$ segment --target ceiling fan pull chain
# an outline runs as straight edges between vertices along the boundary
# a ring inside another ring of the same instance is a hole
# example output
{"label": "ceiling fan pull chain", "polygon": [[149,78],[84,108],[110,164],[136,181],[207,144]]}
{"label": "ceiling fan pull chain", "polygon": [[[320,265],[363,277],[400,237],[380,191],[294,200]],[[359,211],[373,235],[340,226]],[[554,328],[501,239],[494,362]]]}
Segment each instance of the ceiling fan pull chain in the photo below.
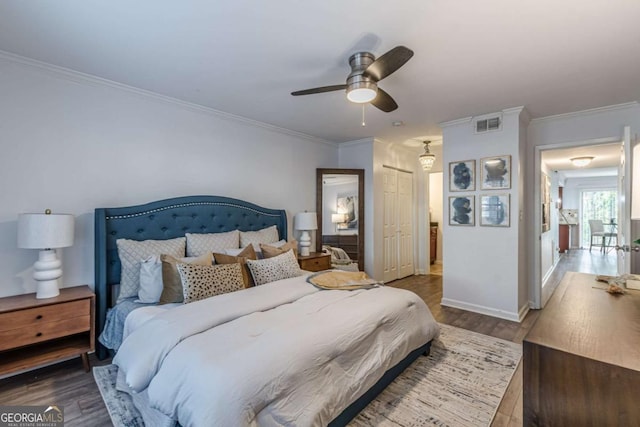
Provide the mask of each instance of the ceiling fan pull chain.
{"label": "ceiling fan pull chain", "polygon": [[364,127],[366,126],[365,117],[365,103],[363,103],[362,106],[362,127]]}

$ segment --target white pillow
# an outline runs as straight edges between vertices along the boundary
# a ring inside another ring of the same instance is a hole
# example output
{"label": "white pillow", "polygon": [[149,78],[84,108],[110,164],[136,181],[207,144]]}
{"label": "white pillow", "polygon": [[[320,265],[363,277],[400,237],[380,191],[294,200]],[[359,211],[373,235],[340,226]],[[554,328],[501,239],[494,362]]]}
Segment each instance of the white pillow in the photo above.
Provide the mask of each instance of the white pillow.
{"label": "white pillow", "polygon": [[201,234],[187,233],[185,234],[187,243],[187,257],[197,257],[205,254],[214,252],[221,253],[227,248],[240,248],[240,233],[237,229],[229,232],[215,233],[205,233]]}
{"label": "white pillow", "polygon": [[303,274],[292,249],[283,254],[270,258],[258,260],[245,260],[251,272],[256,286],[283,279],[299,276]]}
{"label": "white pillow", "polygon": [[245,247],[249,244],[253,244],[255,250],[260,252],[260,244],[272,244],[280,240],[277,228],[275,225],[256,231],[250,231],[246,232],[240,231],[240,247]]}
{"label": "white pillow", "polygon": [[121,264],[121,273],[120,288],[117,303],[126,298],[138,296],[140,282],[140,266],[142,261],[154,255],[167,254],[179,258],[185,256],[186,240],[183,236],[179,238],[163,240],[150,240],[140,241],[125,239],[117,239],[116,243]]}
{"label": "white pillow", "polygon": [[158,255],[154,255],[144,260],[143,260],[140,266],[140,286],[138,292],[138,299],[134,302],[147,303],[158,303],[163,288],[162,271],[162,264]]}

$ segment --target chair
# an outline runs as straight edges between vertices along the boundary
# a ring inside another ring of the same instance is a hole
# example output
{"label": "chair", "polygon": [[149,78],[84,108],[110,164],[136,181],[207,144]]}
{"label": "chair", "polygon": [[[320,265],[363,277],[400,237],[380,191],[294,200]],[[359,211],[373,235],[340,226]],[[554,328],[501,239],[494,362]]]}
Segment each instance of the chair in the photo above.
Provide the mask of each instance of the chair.
{"label": "chair", "polygon": [[607,242],[610,244],[612,238],[617,238],[617,234],[610,232],[605,232],[604,225],[602,220],[589,220],[590,232],[590,253],[594,242],[594,238],[601,239],[600,247],[602,252],[604,252],[606,246],[610,246],[605,244],[605,240],[608,239]]}

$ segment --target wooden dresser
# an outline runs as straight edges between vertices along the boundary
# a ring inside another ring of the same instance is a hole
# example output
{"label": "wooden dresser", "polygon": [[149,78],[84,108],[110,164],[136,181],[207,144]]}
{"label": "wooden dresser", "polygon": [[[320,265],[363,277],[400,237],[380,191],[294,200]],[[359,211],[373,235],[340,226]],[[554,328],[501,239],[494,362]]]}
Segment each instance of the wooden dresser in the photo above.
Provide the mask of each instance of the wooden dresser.
{"label": "wooden dresser", "polygon": [[94,318],[95,296],[88,286],[80,286],[60,289],[60,295],[54,298],[36,299],[34,294],[19,295],[0,299],[0,376],[9,374],[81,355],[85,370],[89,370],[87,353],[95,349],[94,334]]}
{"label": "wooden dresser", "polygon": [[595,275],[568,272],[565,276],[523,342],[523,390],[524,426],[640,426],[640,295],[640,291],[628,290],[625,295],[615,296],[596,288],[605,288],[606,284],[595,281]]}

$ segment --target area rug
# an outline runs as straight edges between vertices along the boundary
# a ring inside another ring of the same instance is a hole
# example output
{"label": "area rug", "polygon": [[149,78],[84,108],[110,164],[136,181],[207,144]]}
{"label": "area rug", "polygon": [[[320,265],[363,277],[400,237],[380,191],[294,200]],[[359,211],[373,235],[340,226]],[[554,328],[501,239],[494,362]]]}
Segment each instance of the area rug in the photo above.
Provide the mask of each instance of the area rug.
{"label": "area rug", "polygon": [[[450,326],[441,324],[441,336],[433,342],[429,357],[421,356],[360,413],[349,425],[353,427],[388,426],[438,426],[465,427],[489,426],[521,357],[521,345]],[[143,420],[126,393],[116,391],[115,386],[117,368],[113,364],[94,368],[94,376],[115,427],[144,427]]]}

